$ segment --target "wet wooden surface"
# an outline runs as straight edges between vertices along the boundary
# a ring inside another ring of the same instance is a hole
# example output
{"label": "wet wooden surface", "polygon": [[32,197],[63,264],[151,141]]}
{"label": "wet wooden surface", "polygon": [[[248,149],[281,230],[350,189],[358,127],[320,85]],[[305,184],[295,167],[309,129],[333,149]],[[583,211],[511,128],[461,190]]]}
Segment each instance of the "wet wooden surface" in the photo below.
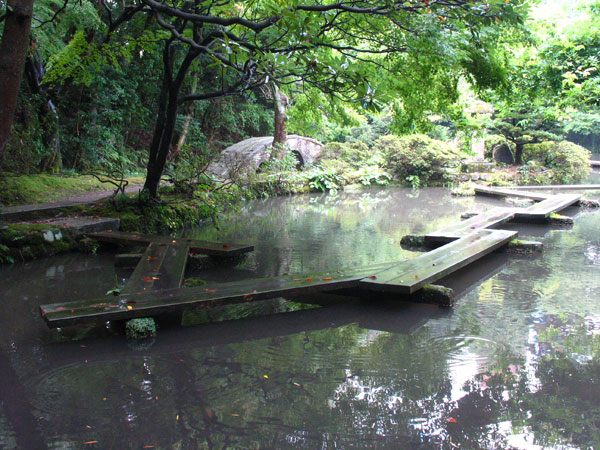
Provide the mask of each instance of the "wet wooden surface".
{"label": "wet wooden surface", "polygon": [[418,290],[426,284],[436,281],[501,247],[518,235],[517,231],[479,229],[466,236],[410,260],[395,265],[389,269],[376,274],[375,278],[366,278],[360,281],[359,287],[364,290],[394,292],[401,294],[411,294]]}
{"label": "wet wooden surface", "polygon": [[390,267],[393,263],[385,263],[362,268],[319,273],[311,275],[298,276],[288,275],[273,278],[251,279],[238,282],[211,284],[200,287],[168,289],[155,291],[150,290],[117,296],[108,296],[90,300],[84,300],[40,306],[40,313],[50,328],[62,327],[83,322],[107,320],[120,320],[138,317],[146,317],[198,308],[247,302],[293,295],[298,295],[357,287],[360,280],[366,277],[372,276]]}
{"label": "wet wooden surface", "polygon": [[476,194],[482,195],[486,195],[502,197],[509,197],[526,198],[531,199],[537,201],[543,201],[553,196],[550,194],[546,194],[529,192],[525,191],[491,187],[483,186],[475,186],[474,190]]}
{"label": "wet wooden surface", "polygon": [[529,191],[544,190],[563,191],[576,190],[596,190],[600,189],[600,184],[589,184],[585,185],[547,185],[525,186],[512,186],[504,189],[517,190],[525,190]]}
{"label": "wet wooden surface", "polygon": [[551,214],[562,210],[570,206],[578,203],[581,197],[580,195],[566,194],[558,194],[560,195],[555,195],[545,200],[535,204],[522,210],[517,210],[515,213],[514,222],[545,222]]}
{"label": "wet wooden surface", "polygon": [[124,245],[146,245],[152,243],[157,243],[179,245],[186,245],[194,252],[214,256],[233,256],[253,251],[254,247],[251,245],[228,243],[219,243],[180,238],[174,238],[166,236],[157,236],[119,232],[97,232],[88,234],[89,237],[99,241]]}
{"label": "wet wooden surface", "polygon": [[496,207],[449,227],[429,233],[425,237],[425,241],[432,244],[439,243],[448,243],[465,236],[480,228],[491,228],[509,221],[514,217],[516,208]]}
{"label": "wet wooden surface", "polygon": [[134,271],[124,287],[121,291],[121,295],[130,294],[152,290],[170,289],[180,287],[183,279],[189,251],[189,247],[185,245],[181,245],[150,243],[146,251],[140,259]]}

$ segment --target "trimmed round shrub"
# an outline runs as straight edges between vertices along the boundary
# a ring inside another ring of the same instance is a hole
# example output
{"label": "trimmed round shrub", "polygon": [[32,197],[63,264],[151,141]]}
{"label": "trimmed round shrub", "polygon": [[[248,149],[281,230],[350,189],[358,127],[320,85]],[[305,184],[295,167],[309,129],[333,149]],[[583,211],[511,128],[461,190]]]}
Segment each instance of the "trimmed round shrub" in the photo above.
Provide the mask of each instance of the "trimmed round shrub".
{"label": "trimmed round shrub", "polygon": [[591,153],[586,149],[578,145],[568,141],[549,141],[537,144],[529,144],[524,146],[523,158],[525,162],[534,161],[542,166],[552,169],[554,182],[567,184],[577,182],[584,179],[588,176],[590,169],[590,159]]}
{"label": "trimmed round shrub", "polygon": [[392,173],[403,183],[415,184],[415,176],[420,184],[449,181],[454,178],[453,169],[460,165],[460,153],[442,141],[435,140],[425,135],[413,135],[400,137],[389,134],[378,139],[372,149],[377,152],[381,152],[384,158],[385,168]]}
{"label": "trimmed round shrub", "polygon": [[372,156],[368,146],[364,142],[354,141],[356,142],[345,143],[333,142],[329,143],[324,146],[317,161],[333,160],[346,162],[353,168],[358,168],[365,165],[366,161]]}

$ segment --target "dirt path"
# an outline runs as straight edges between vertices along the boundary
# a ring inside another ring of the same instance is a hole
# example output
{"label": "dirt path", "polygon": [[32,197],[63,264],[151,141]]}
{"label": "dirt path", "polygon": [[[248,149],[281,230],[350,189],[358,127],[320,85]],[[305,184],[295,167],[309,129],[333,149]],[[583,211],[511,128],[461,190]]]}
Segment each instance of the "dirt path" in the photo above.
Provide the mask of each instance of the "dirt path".
{"label": "dirt path", "polygon": [[[0,209],[0,221],[8,221],[23,220],[29,218],[37,213],[43,212],[49,215],[53,210],[57,210],[62,208],[87,204],[106,198],[113,194],[114,190],[107,190],[80,194],[52,202],[7,207]],[[135,193],[142,189],[142,185],[131,185],[126,187],[125,193]]]}

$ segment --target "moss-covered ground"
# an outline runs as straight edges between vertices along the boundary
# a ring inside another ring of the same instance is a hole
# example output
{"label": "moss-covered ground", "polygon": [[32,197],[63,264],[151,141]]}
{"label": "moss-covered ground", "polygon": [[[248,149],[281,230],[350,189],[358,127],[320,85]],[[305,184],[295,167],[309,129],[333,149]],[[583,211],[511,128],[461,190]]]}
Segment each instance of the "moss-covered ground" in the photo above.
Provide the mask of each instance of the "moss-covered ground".
{"label": "moss-covered ground", "polygon": [[[2,186],[0,193],[0,205],[9,206],[49,202],[64,199],[75,195],[93,192],[112,190],[114,186],[109,183],[104,183],[90,175],[76,175],[72,176],[44,174],[26,175],[13,175],[2,172],[0,179]],[[143,184],[143,177],[129,177],[125,179],[131,184]]]}

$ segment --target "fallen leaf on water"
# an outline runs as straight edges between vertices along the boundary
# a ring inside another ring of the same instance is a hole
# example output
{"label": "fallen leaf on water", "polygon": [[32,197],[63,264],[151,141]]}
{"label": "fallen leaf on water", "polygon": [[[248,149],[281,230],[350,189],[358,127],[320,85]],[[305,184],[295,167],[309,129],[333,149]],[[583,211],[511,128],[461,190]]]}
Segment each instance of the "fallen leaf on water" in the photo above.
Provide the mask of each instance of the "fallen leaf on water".
{"label": "fallen leaf on water", "polygon": [[332,280],[332,277],[327,277],[322,279],[325,281],[329,281]]}
{"label": "fallen leaf on water", "polygon": [[450,417],[446,419],[448,421],[446,422],[453,423],[457,423],[457,420],[454,418]]}

